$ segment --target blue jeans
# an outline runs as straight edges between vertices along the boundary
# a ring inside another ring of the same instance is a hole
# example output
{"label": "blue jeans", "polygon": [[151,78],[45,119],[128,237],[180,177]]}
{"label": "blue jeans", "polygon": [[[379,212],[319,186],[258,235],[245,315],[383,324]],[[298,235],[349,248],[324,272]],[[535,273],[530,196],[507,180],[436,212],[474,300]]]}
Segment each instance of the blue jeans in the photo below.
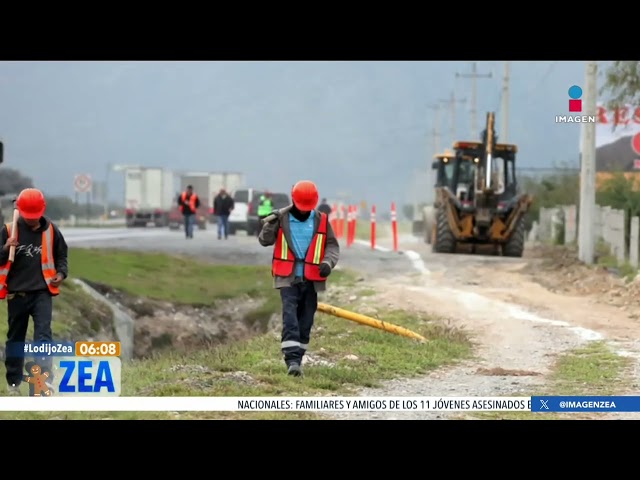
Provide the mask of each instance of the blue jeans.
{"label": "blue jeans", "polygon": [[218,218],[217,222],[218,228],[218,238],[222,238],[223,235],[226,239],[228,236],[228,223],[229,215],[219,215]]}
{"label": "blue jeans", "polygon": [[314,322],[314,318],[317,308],[317,293],[312,282],[302,282],[288,287],[284,287],[280,289],[282,305],[283,324],[281,342],[281,347],[287,367],[293,363],[301,364],[304,355],[309,345],[311,332]]}
{"label": "blue jeans", "polygon": [[184,217],[185,230],[185,234],[187,238],[193,238],[193,234],[195,221],[195,215],[193,214],[185,214]]}

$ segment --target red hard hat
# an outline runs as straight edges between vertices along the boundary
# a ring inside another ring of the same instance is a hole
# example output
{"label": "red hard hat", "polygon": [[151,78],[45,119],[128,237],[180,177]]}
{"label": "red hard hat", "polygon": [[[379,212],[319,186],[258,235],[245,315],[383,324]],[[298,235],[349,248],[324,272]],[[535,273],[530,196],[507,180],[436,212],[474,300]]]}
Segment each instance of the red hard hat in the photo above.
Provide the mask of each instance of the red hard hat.
{"label": "red hard hat", "polygon": [[44,215],[46,208],[46,202],[43,194],[40,190],[33,188],[27,188],[22,191],[17,198],[16,205],[20,215],[25,219],[38,220]]}
{"label": "red hard hat", "polygon": [[318,203],[319,197],[318,191],[316,186],[313,182],[304,180],[306,181],[300,181],[293,186],[292,191],[292,201],[297,208],[302,211],[310,211],[315,209]]}

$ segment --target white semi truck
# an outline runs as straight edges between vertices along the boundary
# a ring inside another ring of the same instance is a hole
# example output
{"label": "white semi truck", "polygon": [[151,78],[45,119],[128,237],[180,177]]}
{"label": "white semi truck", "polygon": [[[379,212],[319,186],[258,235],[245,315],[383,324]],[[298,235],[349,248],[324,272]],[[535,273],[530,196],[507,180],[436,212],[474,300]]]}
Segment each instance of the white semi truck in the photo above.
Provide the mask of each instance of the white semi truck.
{"label": "white semi truck", "polygon": [[176,193],[174,175],[172,171],[163,168],[147,167],[129,167],[124,170],[125,182],[125,193],[126,223],[127,227],[145,227],[151,224],[156,227],[166,227],[169,223],[169,212],[176,202],[175,193]]}

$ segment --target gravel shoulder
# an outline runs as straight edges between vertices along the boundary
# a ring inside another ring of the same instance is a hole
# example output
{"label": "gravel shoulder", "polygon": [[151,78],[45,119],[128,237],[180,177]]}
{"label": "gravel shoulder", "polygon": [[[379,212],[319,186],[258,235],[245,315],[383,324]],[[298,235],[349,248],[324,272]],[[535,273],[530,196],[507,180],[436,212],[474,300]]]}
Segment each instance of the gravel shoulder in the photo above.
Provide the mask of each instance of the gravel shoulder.
{"label": "gravel shoulder", "polygon": [[[637,360],[640,356],[640,345],[637,339],[640,304],[633,293],[635,283],[630,287],[607,271],[583,266],[569,259],[572,253],[540,247],[530,247],[524,259],[515,259],[469,255],[439,255],[431,253],[429,247],[408,237],[400,241],[407,268],[403,275],[378,275],[374,267],[366,270],[367,280],[378,293],[365,302],[435,315],[470,333],[476,345],[476,358],[454,366],[438,370],[422,377],[396,380],[386,383],[382,387],[363,390],[362,396],[471,396],[530,395],[546,387],[558,356],[594,341],[606,341],[617,354],[631,358],[632,364],[628,373],[632,378],[629,389],[638,390]],[[460,413],[422,412],[338,412],[332,417],[346,419],[436,419],[461,418]],[[553,255],[566,257],[563,263],[553,259]],[[421,260],[427,271],[416,263],[416,257]],[[386,251],[372,254],[389,255]],[[634,418],[627,413],[623,418]]]}

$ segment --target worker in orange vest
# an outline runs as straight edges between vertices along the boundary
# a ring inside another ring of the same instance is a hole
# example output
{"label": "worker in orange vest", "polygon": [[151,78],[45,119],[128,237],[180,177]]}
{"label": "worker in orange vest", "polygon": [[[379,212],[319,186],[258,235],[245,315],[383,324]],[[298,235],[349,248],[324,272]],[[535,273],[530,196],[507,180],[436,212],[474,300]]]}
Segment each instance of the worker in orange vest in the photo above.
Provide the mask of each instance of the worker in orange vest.
{"label": "worker in orange vest", "polygon": [[[16,207],[20,216],[17,225],[17,232],[11,232],[12,224],[8,223],[2,228],[1,239],[3,247],[0,253],[0,300],[6,299],[8,307],[8,322],[7,345],[5,358],[6,374],[10,395],[20,395],[19,387],[24,375],[24,346],[30,316],[34,320],[34,343],[52,343],[52,328],[53,298],[60,293],[59,287],[68,275],[68,248],[62,233],[45,215],[46,203],[43,193],[37,189],[29,188],[21,192],[16,201]],[[48,381],[52,381],[51,362],[50,357],[36,359],[36,363],[41,367],[42,372],[49,371]],[[9,261],[9,254],[11,246],[15,247],[15,257],[13,262]]]}
{"label": "worker in orange vest", "polygon": [[197,209],[200,207],[200,200],[196,193],[194,193],[192,185],[188,185],[185,191],[180,196],[178,199],[178,203],[180,210],[184,217],[185,233],[186,238],[189,239],[193,238],[193,233]]}
{"label": "worker in orange vest", "polygon": [[319,197],[316,185],[310,181],[301,181],[292,186],[292,205],[283,209],[272,212],[275,218],[263,226],[258,238],[262,246],[274,246],[272,266],[272,274],[274,278],[274,287],[279,290],[282,303],[283,323],[281,341],[281,348],[289,376],[303,376],[302,361],[310,343],[310,337],[318,302],[317,293],[326,290],[326,280],[338,262],[340,253],[339,244],[328,220],[328,216],[316,209]]}

